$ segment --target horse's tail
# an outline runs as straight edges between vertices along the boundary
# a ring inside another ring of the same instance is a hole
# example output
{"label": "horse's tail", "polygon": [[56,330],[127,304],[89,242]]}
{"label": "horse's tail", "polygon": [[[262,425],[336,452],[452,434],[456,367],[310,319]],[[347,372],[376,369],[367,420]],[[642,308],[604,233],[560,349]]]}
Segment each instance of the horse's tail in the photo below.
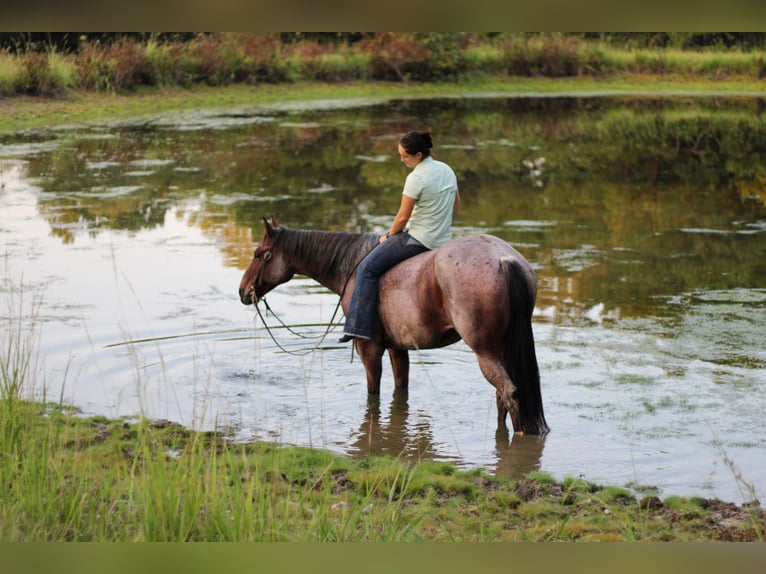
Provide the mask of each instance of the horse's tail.
{"label": "horse's tail", "polygon": [[536,354],[531,320],[533,312],[536,293],[535,287],[530,283],[521,263],[515,259],[509,258],[504,260],[508,281],[510,300],[510,323],[507,334],[506,368],[510,377],[517,389],[517,402],[519,410],[520,422],[523,432],[534,435],[543,435],[550,431],[544,416],[540,384],[540,376]]}

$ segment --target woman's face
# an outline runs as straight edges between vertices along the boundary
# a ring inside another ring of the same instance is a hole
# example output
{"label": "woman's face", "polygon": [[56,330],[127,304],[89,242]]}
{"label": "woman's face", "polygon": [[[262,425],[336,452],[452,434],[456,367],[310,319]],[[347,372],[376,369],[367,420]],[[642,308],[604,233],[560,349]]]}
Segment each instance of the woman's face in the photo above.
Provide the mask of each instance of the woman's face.
{"label": "woman's face", "polygon": [[398,147],[398,149],[401,161],[409,168],[414,168],[422,159],[422,152],[418,152],[417,154],[413,155],[408,154],[401,144]]}

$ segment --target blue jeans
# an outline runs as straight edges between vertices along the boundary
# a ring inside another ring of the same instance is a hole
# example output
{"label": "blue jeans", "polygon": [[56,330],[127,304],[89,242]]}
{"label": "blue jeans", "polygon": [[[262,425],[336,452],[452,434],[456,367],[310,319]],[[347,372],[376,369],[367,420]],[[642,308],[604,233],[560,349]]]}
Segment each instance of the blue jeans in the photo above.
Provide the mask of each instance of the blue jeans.
{"label": "blue jeans", "polygon": [[353,294],[347,314],[344,329],[344,333],[365,338],[372,338],[377,313],[378,293],[378,280],[385,272],[400,262],[406,259],[428,250],[423,244],[411,237],[405,232],[401,232],[374,247],[362,261],[358,268]]}

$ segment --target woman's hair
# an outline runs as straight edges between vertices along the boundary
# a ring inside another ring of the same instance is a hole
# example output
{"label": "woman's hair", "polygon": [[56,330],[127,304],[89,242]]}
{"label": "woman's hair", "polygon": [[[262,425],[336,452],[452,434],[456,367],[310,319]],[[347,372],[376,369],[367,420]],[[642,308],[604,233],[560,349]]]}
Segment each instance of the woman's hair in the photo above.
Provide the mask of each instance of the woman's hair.
{"label": "woman's hair", "polygon": [[433,146],[431,133],[427,131],[422,132],[414,131],[410,131],[401,138],[399,143],[409,155],[415,155],[418,153],[422,153],[423,158],[429,157],[431,154],[430,150]]}

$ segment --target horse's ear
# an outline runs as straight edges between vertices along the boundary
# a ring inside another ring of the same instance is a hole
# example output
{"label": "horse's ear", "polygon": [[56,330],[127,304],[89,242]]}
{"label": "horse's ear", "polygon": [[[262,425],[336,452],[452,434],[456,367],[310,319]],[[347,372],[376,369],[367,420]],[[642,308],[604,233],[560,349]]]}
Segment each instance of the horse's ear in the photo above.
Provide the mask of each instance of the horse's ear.
{"label": "horse's ear", "polygon": [[271,222],[264,216],[263,219],[265,230],[267,235],[272,235],[275,229],[279,227],[278,221],[272,216],[271,218]]}

